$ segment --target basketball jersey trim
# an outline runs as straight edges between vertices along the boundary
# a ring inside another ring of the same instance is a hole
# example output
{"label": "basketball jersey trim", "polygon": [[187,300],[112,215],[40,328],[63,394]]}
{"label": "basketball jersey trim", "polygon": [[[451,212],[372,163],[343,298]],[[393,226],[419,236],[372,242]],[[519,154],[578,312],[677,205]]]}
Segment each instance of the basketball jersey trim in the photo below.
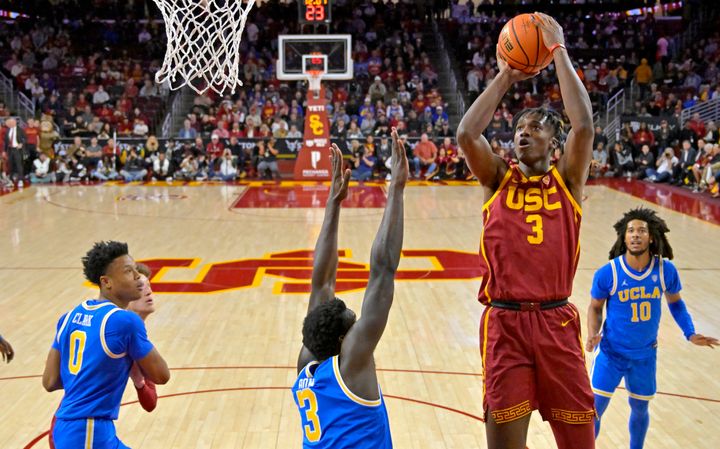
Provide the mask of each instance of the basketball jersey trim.
{"label": "basketball jersey trim", "polygon": [[94,419],[89,417],[86,421],[86,432],[85,445],[85,449],[91,449],[93,448],[94,426]]}
{"label": "basketball jersey trim", "polygon": [[87,300],[81,303],[82,307],[90,311],[96,310],[106,306],[114,306],[115,304],[109,301],[93,305],[90,305]]}
{"label": "basketball jersey trim", "polygon": [[61,326],[57,333],[56,338],[56,342],[60,344],[60,338],[68,322],[71,312],[66,312],[65,317]]}
{"label": "basketball jersey trim", "polygon": [[[337,381],[341,389],[350,400],[364,406],[371,407],[376,407],[380,406],[382,402],[380,397],[376,400],[370,400],[364,399],[358,396],[351,391],[346,385],[343,379],[340,371],[339,362],[339,356],[334,356],[332,360],[333,366],[333,370]],[[378,385],[378,392],[381,397],[381,395]]]}
{"label": "basketball jersey trim", "polygon": [[[481,239],[480,244],[481,254],[484,260],[485,264],[488,268],[488,281],[485,283],[484,292],[489,304],[492,300],[489,291],[488,287],[490,283],[490,279],[492,278],[492,268],[486,253],[484,242],[485,226],[484,224],[481,233]],[[490,213],[490,209],[486,209],[487,215],[485,218],[485,223],[489,222]]]}
{"label": "basketball jersey trim", "polygon": [[655,257],[651,257],[650,263],[648,267],[642,274],[638,276],[631,272],[629,268],[625,264],[623,256],[620,256],[618,259],[621,267],[627,276],[637,281],[641,281],[648,277],[653,270],[655,262]]}
{"label": "basketball jersey trim", "polygon": [[486,380],[487,378],[485,370],[486,366],[487,342],[488,326],[490,315],[493,309],[492,307],[487,307],[485,317],[483,323],[483,337],[482,356],[481,363],[482,361],[483,377],[483,397],[485,397],[486,389]]}
{"label": "basketball jersey trim", "polygon": [[641,395],[635,394],[629,391],[628,392],[628,396],[632,398],[645,401],[649,401],[653,399],[654,397],[654,395],[648,395],[650,396],[645,395]]}
{"label": "basketball jersey trim", "polygon": [[317,361],[310,361],[303,369],[304,372],[305,370],[305,375],[309,378],[314,377],[313,373],[310,370],[311,367],[315,365],[317,365],[320,363]]}
{"label": "basketball jersey trim", "polygon": [[101,324],[100,333],[100,338],[102,347],[107,356],[114,359],[119,359],[124,357],[128,354],[125,352],[120,354],[116,354],[111,351],[107,345],[105,338],[105,329],[107,321],[111,315],[117,312],[123,310],[119,308],[114,308],[116,309],[110,311],[104,316]]}
{"label": "basketball jersey trim", "polygon": [[617,268],[616,268],[614,260],[611,260],[610,262],[612,274],[613,283],[611,288],[610,293],[611,296],[615,294],[617,292],[618,280]]}
{"label": "basketball jersey trim", "polygon": [[575,199],[565,183],[565,182],[555,166],[553,166],[550,171],[553,176],[556,180],[568,199],[572,205],[574,209],[579,216],[582,216],[582,209]]}
{"label": "basketball jersey trim", "polygon": [[659,277],[661,286],[663,293],[667,291],[666,287],[664,275],[664,263],[663,258],[659,258]]}
{"label": "basketball jersey trim", "polygon": [[487,210],[496,198],[502,191],[504,187],[508,182],[512,176],[513,168],[509,166],[501,182],[496,190],[489,200],[486,201],[483,205],[482,210]]}

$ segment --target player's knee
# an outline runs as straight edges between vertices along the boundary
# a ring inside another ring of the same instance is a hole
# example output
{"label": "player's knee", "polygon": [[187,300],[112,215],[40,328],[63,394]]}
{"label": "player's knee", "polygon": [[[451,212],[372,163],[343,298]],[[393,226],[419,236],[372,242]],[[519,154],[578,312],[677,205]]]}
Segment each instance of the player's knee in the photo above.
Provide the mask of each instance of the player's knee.
{"label": "player's knee", "polygon": [[647,415],[649,412],[649,401],[646,400],[642,400],[634,398],[629,398],[629,403],[633,414],[640,415]]}

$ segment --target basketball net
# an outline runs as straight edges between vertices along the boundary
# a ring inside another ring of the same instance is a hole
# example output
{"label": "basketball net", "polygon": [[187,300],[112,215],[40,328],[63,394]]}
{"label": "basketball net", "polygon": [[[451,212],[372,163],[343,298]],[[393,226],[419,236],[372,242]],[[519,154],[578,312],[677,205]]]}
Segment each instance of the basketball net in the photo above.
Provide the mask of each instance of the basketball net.
{"label": "basketball net", "polygon": [[167,83],[172,91],[187,85],[201,95],[210,88],[221,95],[227,91],[233,92],[243,84],[240,78],[239,70],[241,53],[240,46],[242,35],[248,14],[254,5],[255,0],[154,0],[162,13],[165,24],[167,39],[167,48],[162,67],[155,75],[155,79],[158,84]]}
{"label": "basketball net", "polygon": [[309,90],[313,92],[315,96],[319,95],[321,87],[321,80],[324,73],[322,70],[307,70],[306,75],[307,73],[307,77],[309,84]]}

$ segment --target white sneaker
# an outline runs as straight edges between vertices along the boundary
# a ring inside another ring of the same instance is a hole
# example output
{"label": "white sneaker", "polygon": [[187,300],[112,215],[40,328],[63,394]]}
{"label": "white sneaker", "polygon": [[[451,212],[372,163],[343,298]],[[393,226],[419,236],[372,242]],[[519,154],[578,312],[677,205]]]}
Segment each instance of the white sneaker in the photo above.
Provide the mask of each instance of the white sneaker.
{"label": "white sneaker", "polygon": [[172,184],[173,183],[173,179],[172,177],[168,177],[167,179],[166,177],[166,181],[168,184]]}
{"label": "white sneaker", "polygon": [[386,181],[390,181],[391,179],[391,175],[392,174],[388,173],[385,178]]}
{"label": "white sneaker", "polygon": [[23,188],[24,184],[22,180],[19,180],[18,183],[18,188]]}

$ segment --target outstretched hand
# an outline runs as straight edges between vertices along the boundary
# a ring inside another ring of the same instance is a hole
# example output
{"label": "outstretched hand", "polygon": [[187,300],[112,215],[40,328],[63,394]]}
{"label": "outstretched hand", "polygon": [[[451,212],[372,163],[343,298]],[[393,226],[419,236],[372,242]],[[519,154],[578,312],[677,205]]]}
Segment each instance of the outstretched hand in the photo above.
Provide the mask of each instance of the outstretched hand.
{"label": "outstretched hand", "polygon": [[391,131],[392,143],[392,154],[391,169],[392,183],[399,186],[405,186],[409,175],[409,167],[406,150],[405,149],[404,142],[397,133],[397,130],[394,126]]}
{"label": "outstretched hand", "polygon": [[336,203],[340,203],[347,197],[349,181],[352,172],[347,168],[343,173],[343,159],[342,152],[336,144],[332,144],[331,149],[332,177],[330,192],[330,199]]}
{"label": "outstretched hand", "polygon": [[707,346],[714,349],[714,346],[720,345],[720,341],[718,339],[711,337],[707,337],[700,334],[693,334],[689,339],[689,341],[696,345],[701,346]]}
{"label": "outstretched hand", "polygon": [[508,75],[512,83],[514,83],[532,78],[539,74],[541,72],[539,70],[532,73],[528,73],[512,68],[502,56],[501,56],[498,45],[496,45],[496,58],[498,66],[500,73],[504,73]]}
{"label": "outstretched hand", "polygon": [[14,357],[14,352],[12,347],[8,341],[0,337],[0,354],[2,354],[2,359],[8,363],[10,363]]}

